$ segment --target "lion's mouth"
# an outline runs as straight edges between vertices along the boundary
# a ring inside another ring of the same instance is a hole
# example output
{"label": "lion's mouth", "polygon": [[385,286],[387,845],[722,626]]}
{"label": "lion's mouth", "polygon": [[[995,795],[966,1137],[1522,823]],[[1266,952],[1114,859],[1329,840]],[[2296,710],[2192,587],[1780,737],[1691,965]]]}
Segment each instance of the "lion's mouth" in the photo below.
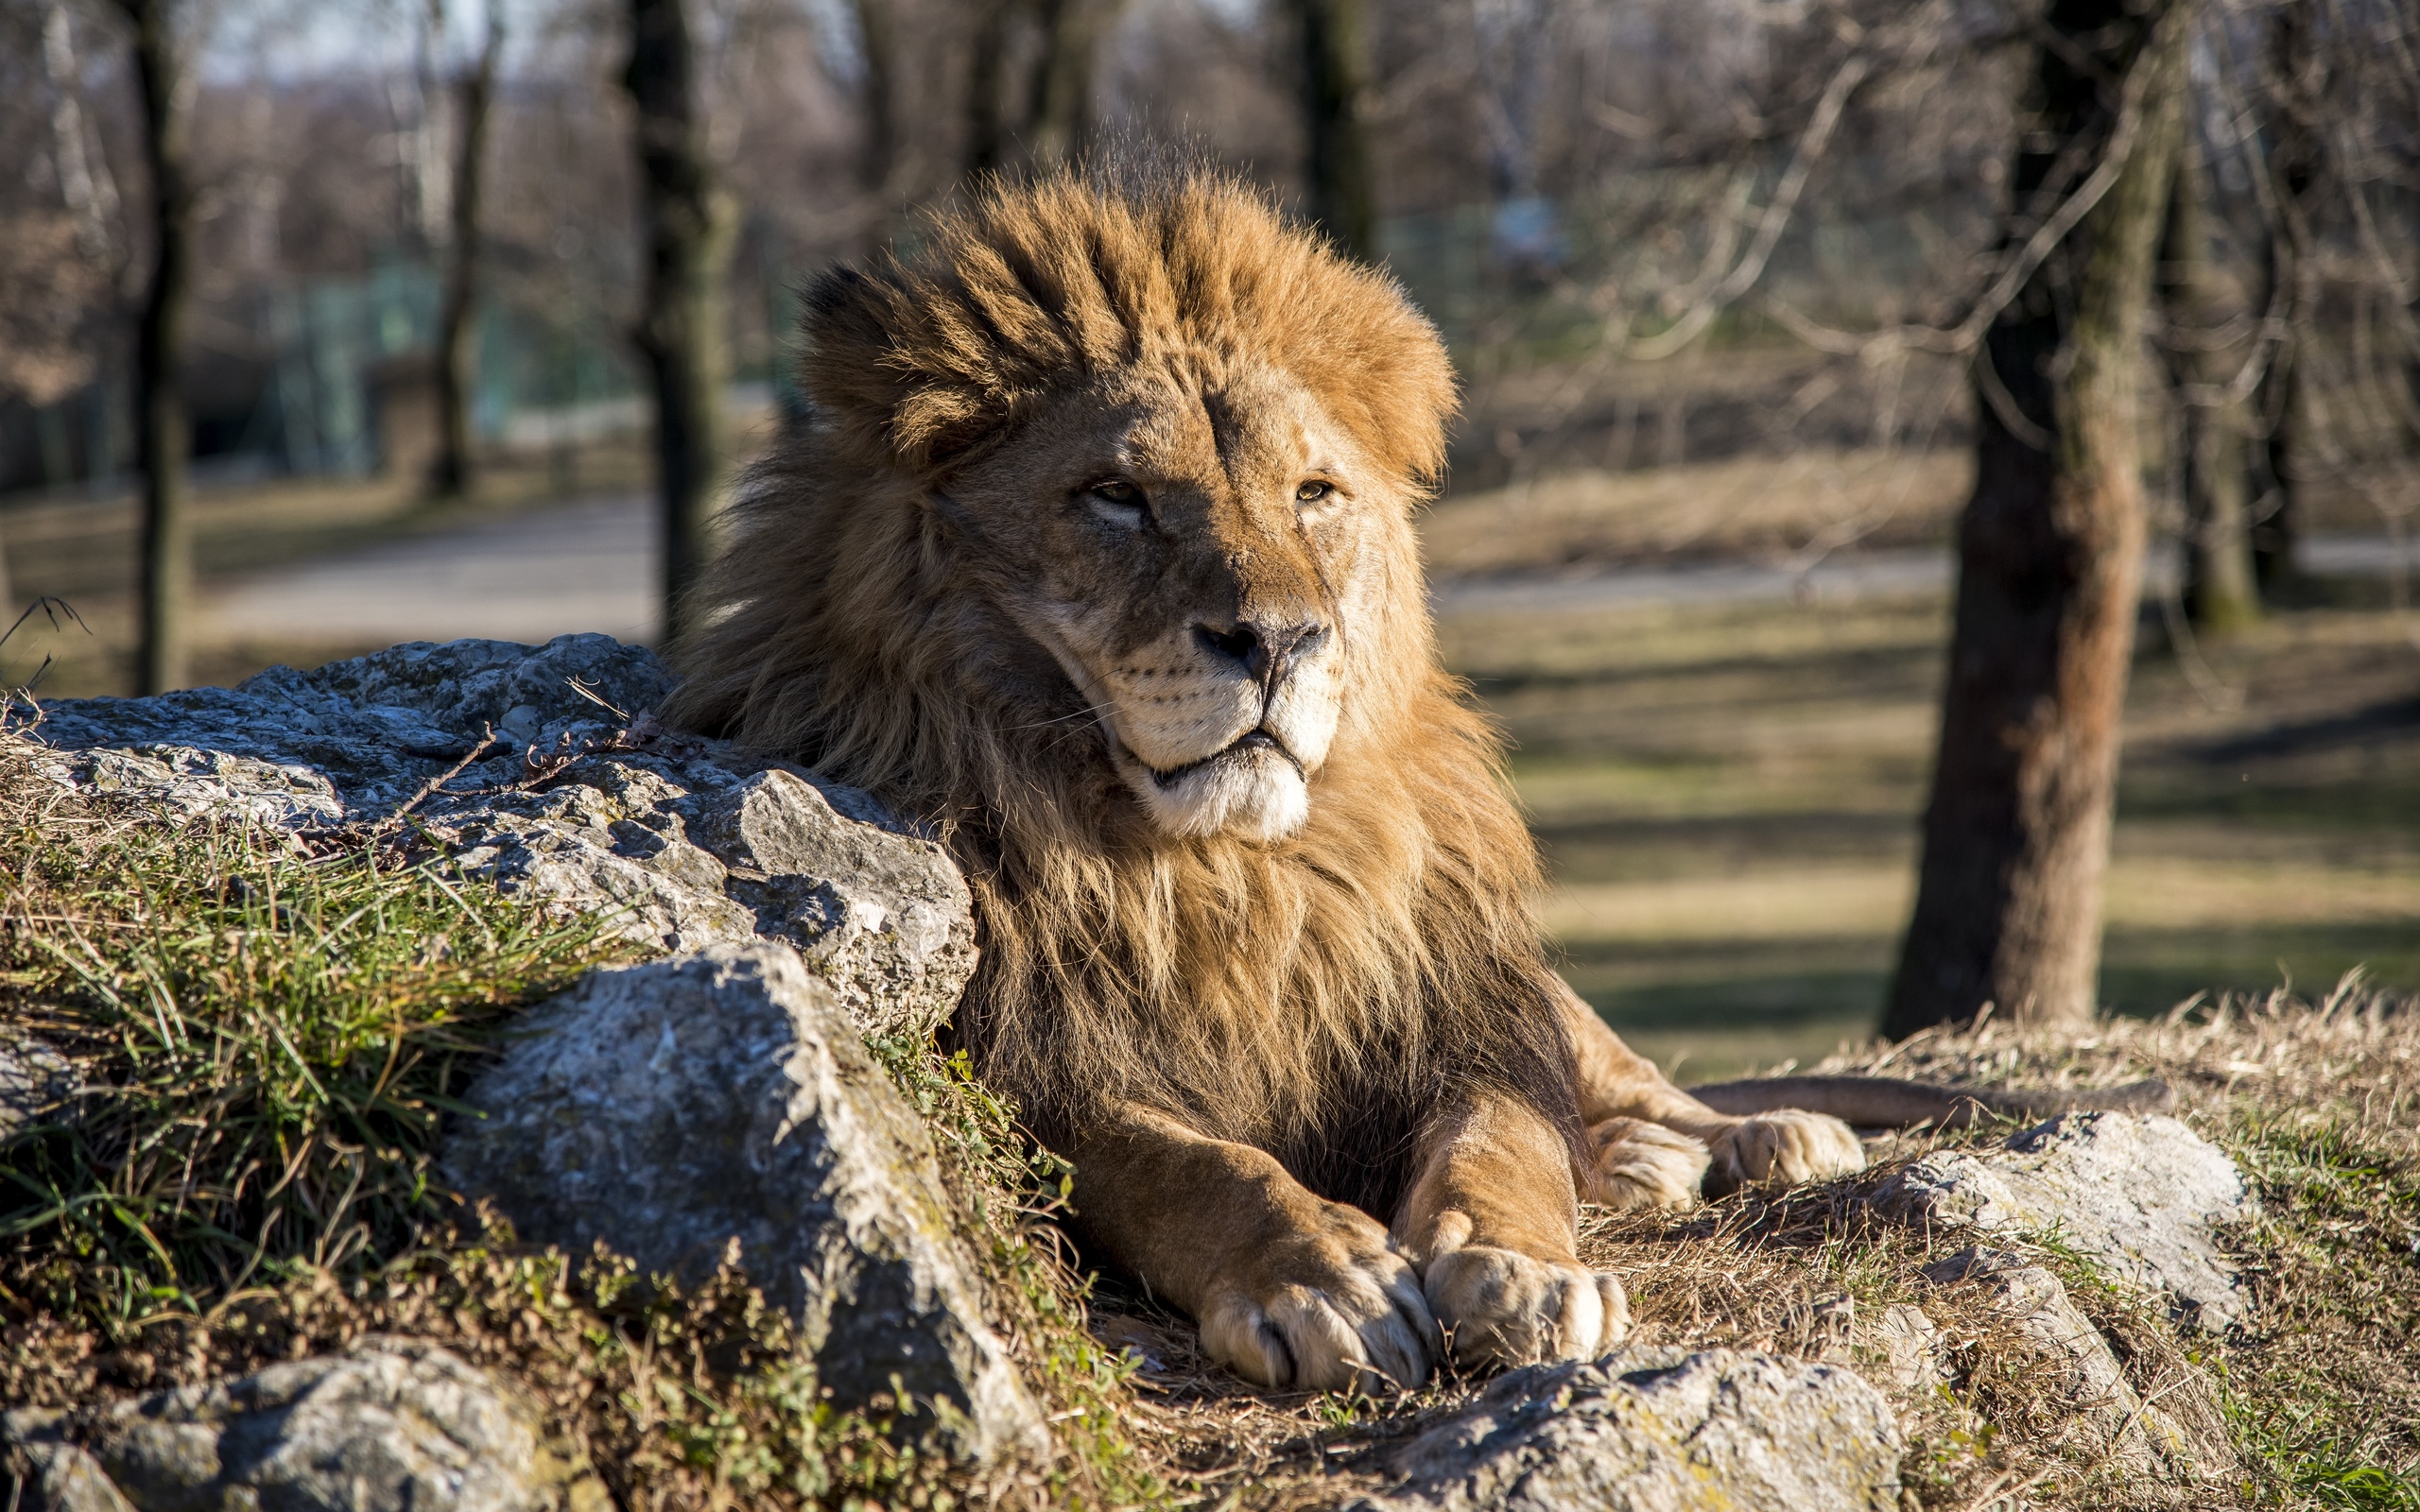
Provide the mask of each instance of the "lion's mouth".
{"label": "lion's mouth", "polygon": [[1173,788],[1189,777],[1233,757],[1265,751],[1274,752],[1294,767],[1298,775],[1303,774],[1302,764],[1284,744],[1265,729],[1255,729],[1221,749],[1210,755],[1167,770],[1147,767],[1155,785],[1163,789]]}

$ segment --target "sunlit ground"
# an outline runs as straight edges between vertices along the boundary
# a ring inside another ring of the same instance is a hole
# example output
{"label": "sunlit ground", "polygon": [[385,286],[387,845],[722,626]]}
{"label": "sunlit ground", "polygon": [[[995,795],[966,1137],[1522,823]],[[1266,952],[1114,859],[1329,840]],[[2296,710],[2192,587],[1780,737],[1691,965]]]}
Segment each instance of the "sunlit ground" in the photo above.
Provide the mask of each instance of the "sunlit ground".
{"label": "sunlit ground", "polygon": [[[1442,627],[1446,652],[1517,741],[1513,775],[1542,840],[1554,884],[1546,917],[1575,985],[1641,1049],[1695,1078],[1820,1055],[1873,1028],[1911,897],[1916,833],[1948,616],[1945,595],[1870,601],[1626,607],[1448,616]],[[2382,982],[2420,990],[2420,647],[2373,582],[2313,592],[2340,600],[2287,611],[2232,644],[2201,648],[2209,665],[2198,691],[2152,625],[2135,671],[2107,915],[2102,997],[2125,1012],[2157,1012],[2196,990],[2325,984],[2359,965]]]}

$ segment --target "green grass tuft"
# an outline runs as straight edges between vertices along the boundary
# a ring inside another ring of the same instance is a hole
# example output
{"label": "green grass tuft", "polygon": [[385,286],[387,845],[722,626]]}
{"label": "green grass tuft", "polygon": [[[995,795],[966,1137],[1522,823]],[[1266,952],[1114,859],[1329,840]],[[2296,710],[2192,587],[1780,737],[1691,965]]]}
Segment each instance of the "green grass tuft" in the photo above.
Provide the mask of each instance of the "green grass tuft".
{"label": "green grass tuft", "polygon": [[172,827],[52,810],[10,837],[19,864],[0,901],[0,959],[12,1027],[32,1032],[74,1060],[86,1089],[45,1125],[18,1132],[0,1169],[0,1280],[18,1302],[87,1318],[114,1334],[161,1311],[205,1311],[248,1285],[274,1285],[303,1269],[344,1270],[406,1247],[459,1210],[432,1180],[430,1158],[441,1117],[514,1012],[625,950],[593,918],[561,921],[465,881],[444,861],[389,867],[366,841],[303,854],[285,837],[226,822]]}

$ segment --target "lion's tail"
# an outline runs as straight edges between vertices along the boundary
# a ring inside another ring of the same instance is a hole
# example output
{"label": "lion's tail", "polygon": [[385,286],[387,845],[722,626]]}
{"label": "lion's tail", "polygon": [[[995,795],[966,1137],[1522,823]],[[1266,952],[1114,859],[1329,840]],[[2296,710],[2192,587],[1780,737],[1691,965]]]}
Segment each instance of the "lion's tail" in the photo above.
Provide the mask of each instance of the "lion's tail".
{"label": "lion's tail", "polygon": [[2083,1109],[2144,1113],[2169,1111],[2175,1104],[2174,1091],[2165,1080],[2150,1079],[2096,1091],[1961,1089],[1891,1078],[1857,1075],[1798,1075],[1737,1080],[1686,1088],[1686,1092],[1722,1114],[1738,1116],[1790,1108],[1824,1113],[1858,1126],[1962,1128],[1984,1117],[2033,1120]]}

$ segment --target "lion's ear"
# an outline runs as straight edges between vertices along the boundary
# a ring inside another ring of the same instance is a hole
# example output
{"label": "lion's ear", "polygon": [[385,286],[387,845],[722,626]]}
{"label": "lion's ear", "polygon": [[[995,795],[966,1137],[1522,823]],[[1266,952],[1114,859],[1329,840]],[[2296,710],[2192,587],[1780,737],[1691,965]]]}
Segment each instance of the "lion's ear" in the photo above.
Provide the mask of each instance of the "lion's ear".
{"label": "lion's ear", "polygon": [[802,386],[811,403],[836,421],[854,443],[915,473],[928,472],[959,458],[996,432],[1008,417],[978,340],[970,341],[946,316],[956,303],[894,264],[869,273],[842,266],[821,274],[807,289],[803,325]]}

